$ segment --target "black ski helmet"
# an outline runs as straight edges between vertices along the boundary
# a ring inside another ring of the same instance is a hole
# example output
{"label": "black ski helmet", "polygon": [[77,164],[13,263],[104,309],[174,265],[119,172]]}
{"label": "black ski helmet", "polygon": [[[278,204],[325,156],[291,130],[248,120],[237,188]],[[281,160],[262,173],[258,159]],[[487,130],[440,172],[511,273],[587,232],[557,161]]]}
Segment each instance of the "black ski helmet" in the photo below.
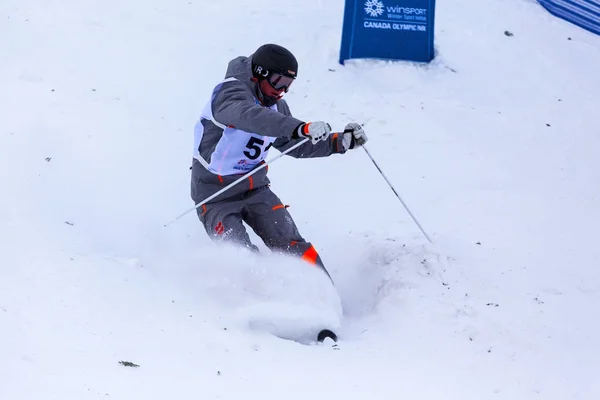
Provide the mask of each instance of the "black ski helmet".
{"label": "black ski helmet", "polygon": [[252,73],[255,78],[260,79],[264,78],[271,72],[276,72],[295,78],[297,77],[298,63],[294,55],[288,49],[276,44],[266,44],[259,47],[252,56]]}

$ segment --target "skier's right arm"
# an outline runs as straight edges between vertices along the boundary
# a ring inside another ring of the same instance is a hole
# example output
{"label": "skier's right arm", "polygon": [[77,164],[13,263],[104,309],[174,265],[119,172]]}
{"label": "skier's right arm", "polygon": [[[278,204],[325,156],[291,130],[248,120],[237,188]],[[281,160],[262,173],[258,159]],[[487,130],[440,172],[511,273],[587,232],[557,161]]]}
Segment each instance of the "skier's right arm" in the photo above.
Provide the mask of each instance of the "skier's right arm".
{"label": "skier's right arm", "polygon": [[305,122],[291,116],[287,116],[256,103],[256,100],[243,82],[237,81],[231,81],[223,84],[219,91],[216,94],[212,102],[212,111],[214,119],[221,124],[245,131],[257,133],[266,136],[291,138],[297,128]]}

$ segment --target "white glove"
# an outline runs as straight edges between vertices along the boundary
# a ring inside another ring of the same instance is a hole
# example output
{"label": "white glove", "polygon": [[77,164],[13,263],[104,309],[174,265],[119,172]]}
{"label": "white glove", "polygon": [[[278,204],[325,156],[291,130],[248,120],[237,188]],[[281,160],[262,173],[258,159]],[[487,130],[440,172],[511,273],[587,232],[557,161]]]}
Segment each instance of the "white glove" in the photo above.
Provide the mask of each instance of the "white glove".
{"label": "white glove", "polygon": [[327,123],[321,121],[312,122],[304,123],[298,126],[295,133],[295,137],[309,137],[314,145],[316,142],[327,139],[331,133],[331,126]]}
{"label": "white glove", "polygon": [[343,145],[346,150],[352,149],[364,145],[368,140],[368,138],[360,124],[353,122],[347,124],[344,131],[343,136]]}

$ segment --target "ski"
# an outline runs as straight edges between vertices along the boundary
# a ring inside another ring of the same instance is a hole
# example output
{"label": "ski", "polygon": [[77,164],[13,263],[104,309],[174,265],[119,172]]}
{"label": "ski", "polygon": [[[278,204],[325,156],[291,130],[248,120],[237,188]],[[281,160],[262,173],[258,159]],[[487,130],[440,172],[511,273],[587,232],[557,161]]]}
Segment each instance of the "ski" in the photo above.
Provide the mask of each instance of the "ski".
{"label": "ski", "polygon": [[328,329],[322,329],[317,336],[318,343],[322,343],[325,339],[329,338],[336,342],[338,341],[338,338],[336,334],[332,331]]}

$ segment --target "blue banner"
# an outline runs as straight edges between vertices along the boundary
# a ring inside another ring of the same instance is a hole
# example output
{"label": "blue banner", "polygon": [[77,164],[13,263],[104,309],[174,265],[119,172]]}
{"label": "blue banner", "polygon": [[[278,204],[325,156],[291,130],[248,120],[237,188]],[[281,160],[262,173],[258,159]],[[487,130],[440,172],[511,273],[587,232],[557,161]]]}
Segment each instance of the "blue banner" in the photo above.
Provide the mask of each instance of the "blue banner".
{"label": "blue banner", "polygon": [[600,35],[600,0],[538,0],[538,2],[552,14],[560,18],[572,23],[593,33]]}
{"label": "blue banner", "polygon": [[404,60],[422,62],[430,62],[434,57],[434,34],[435,0],[346,0],[345,6],[340,56],[339,63],[344,64],[344,60],[358,58],[369,58],[391,60]]}

